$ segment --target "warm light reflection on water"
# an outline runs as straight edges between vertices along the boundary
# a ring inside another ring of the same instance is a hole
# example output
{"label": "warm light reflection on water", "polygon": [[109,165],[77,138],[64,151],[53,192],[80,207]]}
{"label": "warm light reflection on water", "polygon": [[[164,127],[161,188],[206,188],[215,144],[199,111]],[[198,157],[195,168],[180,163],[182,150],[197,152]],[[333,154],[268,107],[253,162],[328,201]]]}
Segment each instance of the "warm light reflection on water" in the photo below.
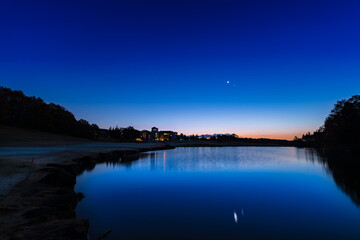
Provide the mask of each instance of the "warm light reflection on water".
{"label": "warm light reflection on water", "polygon": [[304,149],[280,147],[225,147],[223,148],[178,148],[173,150],[157,151],[142,154],[139,160],[129,163],[99,164],[90,172],[86,172],[77,178],[76,190],[83,192],[86,196],[77,207],[78,216],[90,218],[90,239],[96,239],[107,230],[113,230],[108,239],[263,239],[359,239],[360,210],[352,201],[337,185],[317,153]]}

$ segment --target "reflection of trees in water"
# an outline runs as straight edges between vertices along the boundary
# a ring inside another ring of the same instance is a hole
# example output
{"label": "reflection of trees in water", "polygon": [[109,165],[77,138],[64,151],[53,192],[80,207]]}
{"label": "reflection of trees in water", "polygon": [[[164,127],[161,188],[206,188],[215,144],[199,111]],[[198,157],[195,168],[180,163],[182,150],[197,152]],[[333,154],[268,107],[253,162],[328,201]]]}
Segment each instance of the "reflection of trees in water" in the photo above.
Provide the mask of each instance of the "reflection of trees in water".
{"label": "reflection of trees in water", "polygon": [[[155,169],[156,167],[156,163],[158,156],[157,157],[158,153],[156,152],[150,152],[152,153],[147,153],[133,154],[125,156],[119,157],[118,159],[110,160],[106,160],[105,163],[107,167],[111,167],[122,166],[127,168],[131,168],[131,167],[134,163],[134,162],[138,160],[150,158],[150,165],[151,169]],[[94,165],[87,169],[89,171],[93,169],[94,169],[95,165],[94,163]]]}
{"label": "reflection of trees in water", "polygon": [[131,167],[134,161],[138,161],[137,160],[146,158],[151,154],[147,153],[143,153],[139,154],[133,154],[125,156],[119,157],[119,159],[113,160],[111,160],[105,161],[106,165],[111,167],[120,166]]}
{"label": "reflection of trees in water", "polygon": [[[353,202],[358,206],[360,206],[360,165],[359,161],[360,155],[356,154],[347,153],[332,151],[328,149],[322,150],[318,150],[310,149],[306,151],[310,155],[316,155],[319,162],[323,164],[327,171],[331,173],[335,182],[342,191],[349,195]],[[307,159],[313,162],[314,156]],[[314,152],[317,151],[317,153]]]}

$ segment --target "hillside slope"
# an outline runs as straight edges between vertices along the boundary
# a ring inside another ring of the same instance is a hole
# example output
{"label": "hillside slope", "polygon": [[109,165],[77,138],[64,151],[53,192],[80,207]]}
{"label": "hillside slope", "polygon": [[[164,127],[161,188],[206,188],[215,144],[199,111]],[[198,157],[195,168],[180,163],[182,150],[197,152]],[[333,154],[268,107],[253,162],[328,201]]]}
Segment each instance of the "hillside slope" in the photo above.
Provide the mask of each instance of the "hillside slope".
{"label": "hillside slope", "polygon": [[0,125],[0,147],[23,147],[30,146],[49,146],[70,145],[84,143],[93,142],[90,140],[63,135],[34,130]]}

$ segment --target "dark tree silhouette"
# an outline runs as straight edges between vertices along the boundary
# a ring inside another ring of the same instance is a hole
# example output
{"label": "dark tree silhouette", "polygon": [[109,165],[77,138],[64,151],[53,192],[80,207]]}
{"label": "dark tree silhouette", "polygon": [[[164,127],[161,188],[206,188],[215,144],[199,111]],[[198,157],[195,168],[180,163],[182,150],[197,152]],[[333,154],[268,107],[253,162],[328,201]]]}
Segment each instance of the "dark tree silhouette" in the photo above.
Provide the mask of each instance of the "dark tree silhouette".
{"label": "dark tree silhouette", "polygon": [[126,128],[119,128],[117,125],[115,128],[111,128],[111,126],[108,131],[109,131],[109,136],[113,139],[121,141],[134,141],[138,138],[140,137],[140,131],[135,129],[134,127],[130,126]]}
{"label": "dark tree silhouette", "polygon": [[355,95],[350,98],[346,100],[342,100],[337,102],[332,110],[330,114],[326,119],[324,125],[312,134],[310,132],[302,136],[302,139],[296,139],[295,141],[298,145],[303,146],[322,147],[328,147],[352,151],[359,151],[360,143],[360,95]]}
{"label": "dark tree silhouette", "polygon": [[122,135],[123,139],[128,140],[133,140],[139,137],[140,135],[140,131],[136,130],[134,127],[130,126],[126,128],[123,128],[122,131]]}
{"label": "dark tree silhouette", "polygon": [[97,125],[90,125],[87,121],[83,120],[77,121],[73,114],[61,106],[53,103],[47,104],[40,98],[30,97],[25,96],[22,91],[14,91],[8,88],[0,87],[0,124],[3,124],[11,126],[21,127],[35,129],[57,133],[93,139],[97,138],[99,129]]}
{"label": "dark tree silhouette", "polygon": [[360,95],[356,95],[347,100],[338,101],[333,109],[330,114],[325,121],[324,128],[324,136],[326,144],[331,145],[337,144],[346,145],[359,145],[360,141],[359,139],[360,133]]}

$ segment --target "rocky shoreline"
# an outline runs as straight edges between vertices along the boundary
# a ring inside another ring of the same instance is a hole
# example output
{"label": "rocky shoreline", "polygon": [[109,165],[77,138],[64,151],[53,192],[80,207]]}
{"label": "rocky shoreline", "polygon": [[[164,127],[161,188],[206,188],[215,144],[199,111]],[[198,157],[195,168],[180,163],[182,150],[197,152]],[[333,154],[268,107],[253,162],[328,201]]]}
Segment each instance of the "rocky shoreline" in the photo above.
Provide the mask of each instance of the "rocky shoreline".
{"label": "rocky shoreline", "polygon": [[36,165],[32,163],[30,175],[22,182],[18,184],[11,190],[9,194],[0,201],[0,240],[21,239],[51,239],[55,240],[66,239],[88,239],[89,220],[85,219],[77,219],[75,209],[78,202],[83,198],[83,194],[74,192],[74,187],[76,183],[76,176],[80,174],[84,171],[93,169],[97,163],[108,162],[124,162],[136,160],[141,152],[157,150],[171,149],[176,147],[166,145],[157,145],[140,147],[136,149],[118,150],[107,152],[102,152],[65,161],[58,163],[52,163]]}

